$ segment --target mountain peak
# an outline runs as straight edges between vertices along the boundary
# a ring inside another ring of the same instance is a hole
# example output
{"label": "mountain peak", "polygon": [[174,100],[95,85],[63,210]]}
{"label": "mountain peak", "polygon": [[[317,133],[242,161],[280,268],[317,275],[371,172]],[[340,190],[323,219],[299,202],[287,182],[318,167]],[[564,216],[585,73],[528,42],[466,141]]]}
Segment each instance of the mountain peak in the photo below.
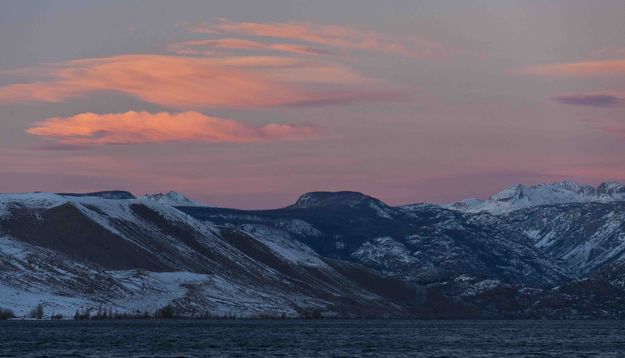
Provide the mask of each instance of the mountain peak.
{"label": "mountain peak", "polygon": [[615,182],[608,182],[600,184],[597,188],[589,185],[580,184],[572,181],[565,180],[560,182],[539,184],[530,186],[518,184],[505,189],[484,201],[478,200],[463,200],[444,206],[450,209],[468,212],[488,212],[492,214],[501,214],[524,208],[543,205],[584,202],[605,202],[625,200],[625,185]]}
{"label": "mountain peak", "polygon": [[380,201],[359,192],[349,191],[328,192],[326,191],[319,191],[315,192],[308,192],[299,197],[295,204],[291,207],[304,208],[322,207],[341,206],[351,206],[358,205],[370,201]]}
{"label": "mountain peak", "polygon": [[140,200],[148,200],[155,201],[162,204],[174,206],[207,206],[203,204],[193,200],[177,192],[173,191],[168,191],[170,192],[164,193],[146,194],[139,197]]}
{"label": "mountain peak", "polygon": [[316,192],[310,192],[302,195],[290,208],[341,208],[345,207],[354,208],[366,208],[373,209],[380,216],[385,217],[389,217],[389,207],[383,202],[378,199],[372,197],[359,192],[349,191],[328,192],[324,191],[320,191]]}
{"label": "mountain peak", "polygon": [[620,194],[621,195],[625,195],[625,184],[617,182],[602,182],[596,189],[596,193],[599,195],[606,195],[608,196]]}
{"label": "mountain peak", "polygon": [[524,191],[526,188],[523,184],[518,184],[505,189],[489,198],[496,201],[501,201],[503,202],[522,199],[524,196]]}

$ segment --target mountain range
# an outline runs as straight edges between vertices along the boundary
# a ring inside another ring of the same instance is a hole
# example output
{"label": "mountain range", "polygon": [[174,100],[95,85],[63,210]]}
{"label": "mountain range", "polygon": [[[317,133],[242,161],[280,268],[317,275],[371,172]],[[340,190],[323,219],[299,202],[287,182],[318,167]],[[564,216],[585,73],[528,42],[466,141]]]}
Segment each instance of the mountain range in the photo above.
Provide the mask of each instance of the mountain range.
{"label": "mountain range", "polygon": [[488,212],[492,214],[500,214],[530,207],[553,204],[599,202],[625,201],[625,184],[614,182],[605,182],[596,187],[584,185],[569,181],[529,186],[519,184],[508,188],[492,196],[486,200],[471,198],[445,205],[448,208],[465,212]]}
{"label": "mountain range", "polygon": [[274,210],[241,210],[210,207],[173,192],[136,197],[122,190],[80,194],[66,193],[42,193],[0,194],[0,308],[12,309],[18,316],[27,315],[32,308],[42,304],[46,316],[109,311],[128,313],[155,312],[166,307],[185,317],[377,317],[416,318],[625,318],[625,185],[612,182],[595,187],[568,182],[530,186],[516,185],[484,200],[470,199],[448,204],[421,204],[390,206],[377,199],[358,192],[313,192],[302,195],[293,205]]}

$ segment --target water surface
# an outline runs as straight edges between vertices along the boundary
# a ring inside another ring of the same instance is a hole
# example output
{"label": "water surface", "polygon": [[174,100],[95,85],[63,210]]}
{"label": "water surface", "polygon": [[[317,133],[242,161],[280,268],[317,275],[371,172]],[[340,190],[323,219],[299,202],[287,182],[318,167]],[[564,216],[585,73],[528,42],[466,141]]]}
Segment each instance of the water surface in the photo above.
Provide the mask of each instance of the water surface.
{"label": "water surface", "polygon": [[0,356],[86,356],[101,357],[151,356],[170,357],[185,356],[326,357],[394,356],[435,357],[625,357],[625,322],[619,321],[408,321],[386,320],[268,320],[160,321],[0,321]]}

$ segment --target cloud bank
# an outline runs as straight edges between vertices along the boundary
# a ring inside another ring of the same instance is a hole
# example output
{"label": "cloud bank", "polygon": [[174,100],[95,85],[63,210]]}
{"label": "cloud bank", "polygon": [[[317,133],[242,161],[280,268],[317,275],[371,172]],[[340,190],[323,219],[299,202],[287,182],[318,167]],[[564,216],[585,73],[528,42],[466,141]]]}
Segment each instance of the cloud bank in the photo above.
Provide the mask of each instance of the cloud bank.
{"label": "cloud bank", "polygon": [[[360,50],[416,57],[427,57],[444,49],[439,44],[415,38],[398,39],[374,32],[345,27],[299,23],[239,23],[221,19],[217,23],[197,25],[191,31],[218,35],[222,38],[186,40],[169,44],[167,55],[135,54],[80,59],[13,70],[12,75],[32,80],[0,85],[0,103],[37,102],[65,102],[99,92],[111,92],[181,112],[177,113],[133,111],[107,114],[81,113],[68,117],[54,117],[43,120],[26,131],[30,134],[56,140],[53,144],[38,149],[80,149],[94,145],[156,143],[180,141],[211,142],[248,142],[309,139],[319,136],[318,128],[278,124],[253,126],[231,120],[202,114],[198,110],[227,108],[244,109],[263,107],[340,105],[358,102],[386,101],[407,97],[404,91],[388,88],[384,83],[355,71],[344,56],[337,56],[347,50]],[[231,38],[222,34],[235,34]]]}
{"label": "cloud bank", "polygon": [[616,96],[608,94],[568,94],[564,95],[558,96],[552,98],[553,101],[564,104],[571,105],[585,106],[596,107],[613,107],[623,105],[625,101],[623,98]]}
{"label": "cloud bank", "polygon": [[251,40],[234,38],[222,38],[218,39],[192,40],[177,42],[170,45],[168,49],[172,52],[183,55],[212,55],[215,49],[259,50],[266,50],[303,55],[332,55],[332,51],[303,45],[279,43],[269,43]]}
{"label": "cloud bank", "polygon": [[577,77],[594,76],[617,75],[625,75],[625,60],[603,60],[601,61],[588,61],[569,63],[563,63],[539,65],[527,67],[523,72],[528,74],[544,76],[568,76]]}
{"label": "cloud bank", "polygon": [[110,57],[75,60],[60,64],[45,66],[49,80],[36,82],[11,84],[0,87],[0,103],[9,103],[27,101],[59,102],[98,91],[111,91],[134,97],[147,102],[177,109],[266,107],[310,103],[319,104],[340,102],[340,98],[347,98],[350,103],[360,99],[369,101],[378,96],[382,99],[388,98],[389,91],[383,88],[379,83],[345,67],[337,64],[295,58],[268,56],[220,57],[213,58],[155,55],[123,55]]}
{"label": "cloud bank", "polygon": [[228,119],[214,117],[191,111],[176,113],[161,112],[157,113],[129,111],[125,113],[98,114],[94,113],[83,113],[68,117],[53,117],[40,122],[26,131],[31,134],[57,140],[56,144],[43,147],[43,149],[77,149],[90,146],[117,144],[160,143],[167,142],[206,142],[211,143],[277,141],[295,141],[315,138],[320,135],[319,129],[311,126],[296,126],[274,123],[261,126],[252,126]]}
{"label": "cloud bank", "polygon": [[436,42],[415,36],[408,38],[399,38],[372,31],[367,31],[344,26],[326,25],[298,22],[276,22],[270,23],[248,22],[237,22],[222,18],[214,23],[204,23],[190,27],[189,31],[197,33],[220,34],[234,34],[248,36],[265,37],[303,42],[331,47],[344,50],[360,50],[400,55],[415,58],[430,58],[450,51],[446,47]]}

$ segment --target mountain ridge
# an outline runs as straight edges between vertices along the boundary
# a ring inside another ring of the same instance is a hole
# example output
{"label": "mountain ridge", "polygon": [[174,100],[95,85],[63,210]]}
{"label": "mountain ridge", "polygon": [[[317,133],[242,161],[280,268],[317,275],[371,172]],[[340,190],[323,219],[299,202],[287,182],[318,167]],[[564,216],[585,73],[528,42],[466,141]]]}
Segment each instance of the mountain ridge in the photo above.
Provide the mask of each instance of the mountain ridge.
{"label": "mountain ridge", "polygon": [[608,202],[625,200],[625,184],[614,182],[604,182],[596,187],[577,183],[572,181],[560,181],[562,182],[546,183],[528,186],[521,184],[517,184],[507,188],[493,195],[486,200],[482,200],[475,198],[465,199],[449,204],[445,204],[441,206],[454,210],[473,213],[486,212],[493,214],[501,214],[521,209],[544,205],[583,202]]}
{"label": "mountain ridge", "polygon": [[182,194],[175,191],[168,191],[167,193],[163,193],[145,194],[137,198],[143,200],[150,200],[158,202],[162,204],[170,205],[175,206],[208,206],[197,201],[193,200]]}
{"label": "mountain ridge", "polygon": [[[437,205],[447,209],[470,213],[486,212],[497,215],[526,208],[544,205],[587,202],[602,202],[625,201],[625,184],[614,181],[603,182],[595,187],[587,184],[581,184],[568,180],[557,182],[530,185],[518,184],[510,186],[484,200],[477,198],[467,198],[446,204],[424,203],[391,206],[381,200],[357,191],[317,191],[307,192],[298,197],[294,203],[285,207],[293,209],[338,207],[356,207],[365,205],[382,212],[389,208],[400,207],[408,208],[423,205]],[[170,191],[163,193],[145,194],[137,197],[128,191],[120,190],[110,190],[85,193],[56,193],[56,195],[67,197],[99,197],[105,199],[127,200],[131,199],[150,200],[173,206],[195,206],[204,207],[211,206],[192,199],[175,191]]]}
{"label": "mountain ridge", "polygon": [[[420,204],[392,207],[377,199],[358,192],[306,192],[293,205],[273,210],[242,210],[180,204],[185,201],[169,201],[108,193],[65,194],[43,193],[0,194],[0,307],[12,308],[22,316],[39,303],[50,313],[97,312],[103,308],[120,312],[153,312],[168,305],[180,316],[304,317],[313,315],[349,317],[460,318],[625,318],[625,201],[615,200],[622,194],[622,184],[608,183],[595,188],[567,182],[548,187],[533,186],[531,190],[552,190],[601,197],[603,201],[557,203],[528,201],[535,205],[498,213],[460,211],[433,204]],[[506,203],[533,197],[527,186],[517,186],[494,197]]]}

